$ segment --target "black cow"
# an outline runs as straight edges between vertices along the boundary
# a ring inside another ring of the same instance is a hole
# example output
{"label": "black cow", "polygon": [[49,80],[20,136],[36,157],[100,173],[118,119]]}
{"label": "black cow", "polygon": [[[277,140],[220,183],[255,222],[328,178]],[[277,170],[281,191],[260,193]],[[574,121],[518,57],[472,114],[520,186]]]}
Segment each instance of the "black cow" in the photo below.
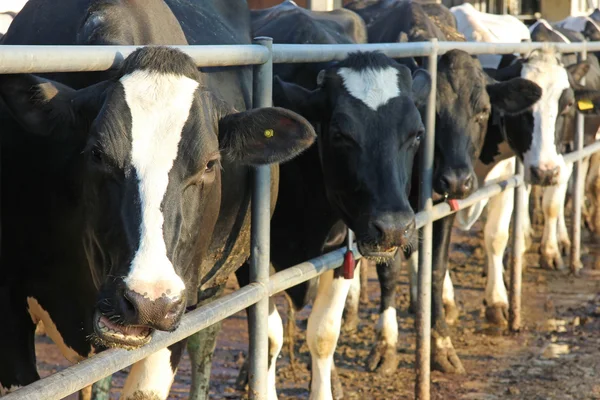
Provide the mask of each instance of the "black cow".
{"label": "black cow", "polygon": [[[493,114],[517,114],[524,111],[540,98],[540,90],[537,85],[519,78],[502,83],[498,83],[485,74],[478,60],[461,51],[453,50],[440,57],[438,64],[434,175],[433,187],[437,203],[445,198],[465,198],[477,188],[478,182],[474,167],[481,153],[489,122]],[[444,6],[432,4],[423,7],[420,3],[401,1],[382,1],[367,6],[354,2],[349,5],[369,22],[369,42],[420,41],[436,38],[442,40],[458,40],[461,36],[453,27],[443,24],[449,18],[449,12]],[[456,320],[458,312],[453,301],[442,301],[442,288],[445,275],[450,233],[455,217],[451,215],[434,223],[433,253],[434,257],[433,294],[433,360],[435,368],[445,371],[462,371],[462,367],[452,348],[444,315],[450,321]],[[378,337],[368,360],[368,368],[385,374],[395,371],[397,367],[396,347],[398,334],[395,305],[395,285],[398,268],[388,268],[379,265],[377,270],[382,292]],[[415,252],[411,259],[411,310],[416,307],[416,272],[418,257]],[[415,189],[411,194],[411,204],[416,206],[419,192]],[[419,174],[415,171],[413,175],[413,187],[418,188]]]}
{"label": "black cow", "polygon": [[[297,66],[293,72],[290,66],[277,67],[276,74],[285,74],[292,82],[283,81],[279,75],[275,78],[274,103],[297,111],[319,127],[317,144],[291,163],[282,167],[278,203],[271,224],[271,259],[276,271],[281,270],[341,246],[348,226],[355,232],[361,253],[367,258],[388,262],[399,247],[409,254],[416,244],[413,212],[408,201],[412,166],[424,129],[417,107],[424,104],[430,89],[429,75],[421,69],[414,72],[379,53],[354,53],[342,62],[325,65],[321,72],[306,65]],[[339,271],[321,275],[317,289],[314,281],[287,290],[298,309],[310,300],[313,285],[317,292],[307,329],[307,340],[312,359],[311,398],[341,398],[341,388],[335,374],[333,356],[340,328],[345,299],[352,281],[344,279]],[[274,37],[276,43],[314,43],[323,44],[352,43],[365,37],[364,28],[358,17],[348,10],[339,10],[332,13],[316,13],[298,8],[288,2],[265,11],[253,13],[253,30],[255,34]],[[272,305],[269,323],[270,338],[269,377],[270,399],[275,397],[275,364],[282,342],[283,331],[277,310]],[[242,284],[249,278],[238,269],[238,278]],[[358,281],[358,266],[353,281]]]}
{"label": "black cow", "polygon": [[[119,69],[97,74],[53,74],[60,82],[24,74],[0,75],[0,123],[3,149],[2,186],[2,220],[4,232],[0,287],[0,309],[11,327],[0,332],[0,384],[5,392],[39,379],[35,366],[34,339],[35,324],[40,321],[68,359],[75,362],[107,347],[135,348],[150,342],[153,330],[174,331],[186,309],[219,294],[229,275],[249,257],[249,166],[286,161],[311,145],[316,135],[307,120],[281,107],[247,111],[252,86],[248,67],[198,71],[192,59],[180,51],[159,45],[135,50]],[[209,44],[250,44],[249,12],[244,1],[189,2],[148,0],[141,6],[137,1],[66,1],[31,0],[15,19],[5,37],[4,44],[116,44],[128,45]],[[183,341],[133,365],[122,399],[166,398],[184,346]],[[275,173],[271,193],[276,194],[277,181]]]}

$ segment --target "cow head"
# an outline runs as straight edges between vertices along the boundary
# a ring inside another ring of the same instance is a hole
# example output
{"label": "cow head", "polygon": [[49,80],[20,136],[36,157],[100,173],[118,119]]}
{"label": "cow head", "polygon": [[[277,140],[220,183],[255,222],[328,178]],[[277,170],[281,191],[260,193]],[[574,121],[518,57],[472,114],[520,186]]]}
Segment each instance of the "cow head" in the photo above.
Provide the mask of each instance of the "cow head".
{"label": "cow head", "polygon": [[574,113],[576,104],[594,99],[595,92],[587,90],[574,90],[570,83],[580,78],[569,75],[575,74],[584,76],[587,71],[583,64],[573,66],[572,70],[567,70],[560,61],[558,53],[551,49],[535,50],[526,58],[507,68],[512,72],[500,74],[505,77],[516,74],[535,83],[542,88],[542,95],[539,101],[532,106],[530,111],[517,116],[506,116],[506,133],[509,144],[523,161],[525,166],[525,179],[528,183],[543,185],[554,185],[565,180],[568,171],[560,151],[564,140],[565,124],[570,113]]}
{"label": "cow head", "polygon": [[408,201],[413,161],[425,130],[417,107],[425,102],[430,90],[430,77],[424,70],[418,70],[411,76],[410,70],[379,53],[353,53],[343,61],[321,72],[318,79],[319,87],[313,91],[276,79],[274,90],[275,103],[296,110],[320,126],[317,142],[327,195],[330,203],[356,235],[360,251],[365,257],[389,259],[399,246],[409,253],[416,246],[416,235],[414,213]]}
{"label": "cow head", "polygon": [[440,195],[452,198],[464,198],[477,189],[477,178],[474,171],[474,163],[478,158],[482,149],[489,119],[493,108],[501,112],[514,114],[524,111],[539,99],[540,93],[539,87],[533,83],[519,78],[500,83],[491,80],[484,72],[478,60],[463,51],[453,50],[441,56],[438,65],[436,111],[435,160],[434,165],[433,190]]}
{"label": "cow head", "polygon": [[82,238],[93,278],[100,291],[94,321],[95,332],[103,345],[134,348],[147,342],[153,329],[170,331],[176,328],[186,307],[186,292],[196,291],[197,270],[211,237],[218,216],[221,197],[221,164],[257,165],[285,161],[309,146],[314,140],[314,131],[308,122],[298,115],[284,109],[268,108],[237,112],[204,87],[203,78],[190,58],[178,50],[162,47],[150,47],[137,50],[126,59],[116,78],[79,91],[28,75],[4,76],[0,81],[0,92],[17,120],[30,132],[69,139],[75,146],[73,167],[78,169],[83,201],[81,217]]}

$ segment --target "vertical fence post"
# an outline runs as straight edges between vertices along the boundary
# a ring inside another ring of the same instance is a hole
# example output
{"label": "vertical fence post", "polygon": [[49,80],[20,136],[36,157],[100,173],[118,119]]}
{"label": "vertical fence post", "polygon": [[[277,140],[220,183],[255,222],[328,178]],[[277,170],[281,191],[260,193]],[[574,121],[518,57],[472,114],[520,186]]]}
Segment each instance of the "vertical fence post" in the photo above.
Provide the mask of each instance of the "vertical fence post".
{"label": "vertical fence post", "polygon": [[523,206],[527,193],[524,182],[524,164],[516,157],[515,174],[521,177],[521,184],[514,188],[514,207],[512,233],[512,255],[510,273],[509,300],[509,327],[511,331],[515,332],[519,330],[521,325],[521,294],[523,257],[525,250],[524,248],[525,244],[520,233],[523,228],[523,223],[526,211]]}
{"label": "vertical fence post", "polygon": [[[582,160],[580,159],[573,164],[573,186],[572,209],[572,228],[571,237],[572,243],[570,255],[570,269],[573,274],[578,274],[582,266],[580,258],[581,242],[581,217],[583,190],[586,172],[582,170]],[[579,154],[583,148],[584,140],[584,117],[582,113],[577,113],[577,127],[574,139],[574,151]],[[579,62],[583,61],[587,58],[586,41],[583,42],[584,47],[579,57]],[[580,84],[585,85],[585,77]]]}
{"label": "vertical fence post", "polygon": [[[250,282],[257,282],[267,286],[269,278],[270,236],[270,203],[271,173],[270,166],[261,166],[254,168],[253,178],[252,205]],[[267,400],[268,338],[268,325],[269,299],[266,297],[249,308],[249,358],[249,395],[252,400]],[[253,80],[253,108],[270,107],[272,103],[272,39],[265,37],[254,38],[254,43],[264,46],[269,50],[270,56],[265,64],[255,66]]]}
{"label": "vertical fence post", "polygon": [[416,382],[415,395],[417,400],[429,400],[430,396],[431,318],[432,257],[432,230],[431,211],[433,206],[432,199],[432,180],[434,153],[434,145],[436,106],[436,91],[438,44],[437,39],[432,39],[430,53],[428,59],[428,69],[432,83],[426,111],[426,136],[421,149],[421,153],[419,170],[421,175],[419,203],[419,209],[428,213],[428,221],[421,231],[422,238],[419,249],[418,292],[416,323],[417,332],[416,355]]}

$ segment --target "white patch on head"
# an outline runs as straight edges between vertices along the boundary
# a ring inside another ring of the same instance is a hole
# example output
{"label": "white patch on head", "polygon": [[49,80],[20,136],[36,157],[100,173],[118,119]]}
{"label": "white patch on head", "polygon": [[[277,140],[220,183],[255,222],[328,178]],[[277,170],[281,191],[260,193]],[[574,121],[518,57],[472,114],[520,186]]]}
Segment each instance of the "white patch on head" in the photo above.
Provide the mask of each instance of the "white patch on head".
{"label": "white patch on head", "polygon": [[129,289],[152,300],[156,299],[164,295],[173,297],[181,295],[185,288],[183,281],[175,272],[172,264],[168,258],[163,233],[164,218],[161,207],[169,182],[169,173],[177,156],[183,128],[188,118],[196,89],[200,86],[197,81],[183,76],[146,71],[137,71],[121,78],[127,104],[130,110],[132,121],[131,133],[132,141],[132,164],[138,177],[141,207],[140,244],[132,263],[130,272],[124,280]]}
{"label": "white patch on head", "polygon": [[391,99],[400,95],[400,90],[398,86],[398,70],[393,67],[387,67],[383,69],[374,69],[370,68],[358,71],[350,68],[339,68],[338,75],[342,78],[344,86],[349,93],[354,97],[360,100],[370,108],[376,111],[381,106],[385,104]]}
{"label": "white patch on head", "polygon": [[0,397],[3,396],[4,396],[21,388],[23,386],[17,385],[13,385],[9,386],[6,388],[0,384]]}
{"label": "white patch on head", "polygon": [[[78,353],[72,348],[67,345],[48,312],[41,306],[37,299],[33,297],[27,297],[28,311],[34,324],[37,324],[41,321],[44,325],[45,332],[53,341],[58,347],[61,353],[66,359],[72,363],[77,363],[86,358],[86,356]],[[87,356],[88,357],[92,356],[94,353],[93,347],[91,351]]]}
{"label": "white patch on head", "polygon": [[151,398],[167,399],[175,374],[171,365],[171,352],[168,348],[164,348],[133,365],[127,379],[121,395],[121,399],[134,399],[141,398],[143,394],[146,396],[142,398]]}
{"label": "white patch on head", "polygon": [[559,114],[559,100],[564,90],[570,87],[567,70],[557,62],[556,54],[548,50],[544,50],[524,64],[521,73],[521,77],[534,82],[542,88],[542,96],[532,107],[534,122],[533,136],[530,148],[524,155],[525,177],[528,182],[530,173],[530,167],[536,167],[542,169],[552,169],[559,167],[562,175],[565,168],[564,158],[556,152],[555,135],[556,120]]}

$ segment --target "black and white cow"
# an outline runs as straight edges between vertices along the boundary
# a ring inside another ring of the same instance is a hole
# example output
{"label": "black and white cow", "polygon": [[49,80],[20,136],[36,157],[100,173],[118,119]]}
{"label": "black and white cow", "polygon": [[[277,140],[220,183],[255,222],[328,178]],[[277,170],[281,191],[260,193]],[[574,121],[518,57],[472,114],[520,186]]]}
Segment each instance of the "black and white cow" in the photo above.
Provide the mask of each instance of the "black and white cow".
{"label": "black and white cow", "polygon": [[[74,363],[107,347],[136,348],[149,342],[154,330],[174,331],[187,307],[216,296],[230,274],[249,257],[249,166],[287,161],[311,145],[316,135],[307,120],[281,107],[245,111],[250,101],[251,81],[248,67],[199,71],[192,59],[180,51],[164,46],[149,46],[129,55],[118,70],[104,72],[105,79],[77,90],[66,84],[93,80],[95,76],[60,74],[61,82],[24,74],[0,75],[0,124],[3,151],[2,180],[2,253],[0,283],[0,309],[11,327],[0,332],[0,385],[4,394],[39,378],[35,365],[34,328],[39,320],[66,357]],[[143,6],[134,1],[66,1],[31,0],[16,17],[5,37],[4,44],[127,44],[131,45],[208,44],[250,43],[249,11],[244,1],[184,3],[177,1],[146,0]],[[166,399],[185,343],[180,342],[133,365],[121,399]],[[271,190],[275,194],[277,182],[275,178]]]}
{"label": "black and white cow", "polygon": [[[430,77],[423,69],[414,72],[379,53],[354,53],[341,62],[325,65],[322,71],[301,64],[293,72],[290,65],[275,68],[274,103],[297,111],[319,127],[317,144],[290,163],[282,166],[278,203],[271,224],[271,261],[278,271],[342,246],[348,225],[355,233],[360,251],[367,258],[383,261],[391,259],[398,248],[409,254],[416,244],[414,214],[408,199],[413,161],[424,130],[417,106],[424,104],[430,91]],[[317,291],[308,323],[307,342],[312,358],[310,399],[340,398],[342,394],[333,361],[345,301],[351,285],[359,280],[360,263],[356,267],[354,280],[345,280],[340,271],[324,273],[319,280],[292,288],[288,292],[298,309],[311,299],[311,288]],[[253,15],[253,34],[273,37],[276,43],[354,43],[366,37],[364,26],[358,16],[346,9],[328,13],[317,13],[298,8],[288,1],[280,5]],[[283,329],[276,308],[272,305],[269,320],[270,341],[269,398],[276,398],[275,383],[275,365],[282,343]],[[286,75],[290,82],[279,79],[279,73]],[[237,278],[243,283],[249,279],[241,274]]]}
{"label": "black and white cow", "polygon": [[[480,155],[488,127],[488,122],[493,114],[517,114],[524,111],[540,98],[540,90],[538,86],[521,78],[503,83],[498,83],[485,74],[478,60],[461,51],[451,51],[441,57],[438,62],[434,180],[434,189],[438,202],[446,198],[464,198],[477,188],[478,184],[474,166]],[[371,19],[369,27],[369,41],[374,42],[392,42],[403,36],[410,41],[428,40],[432,38],[457,40],[461,37],[451,25],[445,25],[449,12],[444,6],[431,4],[426,8],[415,2],[388,1],[356,9],[360,15],[365,9]],[[450,279],[445,266],[449,247],[450,232],[454,219],[452,215],[434,223],[434,240],[433,359],[436,368],[446,371],[463,371],[452,347],[444,315],[451,321],[457,318],[458,314],[452,293],[442,292],[443,282]],[[377,341],[369,357],[368,368],[391,374],[397,367],[396,347],[398,334],[395,305],[395,294],[396,268],[377,268],[382,295]],[[414,254],[410,261],[411,293],[411,309],[416,306],[416,277],[418,257]],[[469,190],[458,190],[445,186],[444,182],[451,182],[453,177],[460,183],[457,187]],[[412,191],[412,204],[416,204],[418,191]],[[415,189],[419,181],[418,172],[413,174]]]}

